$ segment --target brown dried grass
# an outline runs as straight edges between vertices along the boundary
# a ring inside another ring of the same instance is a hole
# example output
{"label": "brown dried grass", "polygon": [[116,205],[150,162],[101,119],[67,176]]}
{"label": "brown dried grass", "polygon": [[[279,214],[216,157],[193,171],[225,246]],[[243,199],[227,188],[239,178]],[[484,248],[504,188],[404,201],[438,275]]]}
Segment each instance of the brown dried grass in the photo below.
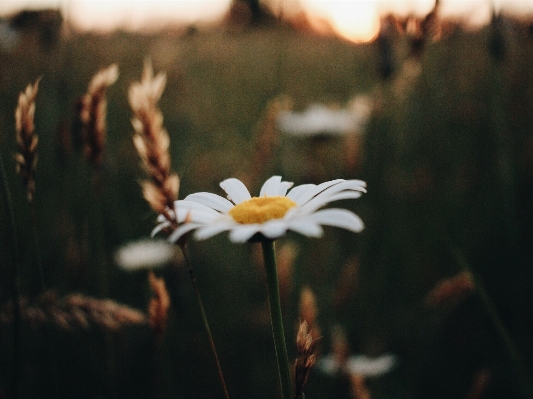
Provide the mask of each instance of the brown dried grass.
{"label": "brown dried grass", "polygon": [[83,124],[83,149],[85,157],[93,164],[97,166],[101,164],[106,138],[106,130],[107,102],[106,95],[108,87],[118,79],[119,72],[117,64],[113,64],[108,67],[99,71],[92,79],[89,84],[87,92],[80,100],[80,119]]}
{"label": "brown dried grass", "polygon": [[38,78],[33,85],[29,84],[24,91],[20,93],[17,106],[15,112],[16,139],[19,152],[15,154],[16,166],[17,173],[22,177],[23,183],[27,190],[27,195],[30,202],[33,200],[35,189],[35,173],[37,162],[37,151],[38,138],[35,133],[34,118],[36,106],[35,101],[37,95],[40,78]]}
{"label": "brown dried grass", "polygon": [[[147,324],[147,319],[144,313],[109,299],[99,299],[76,293],[69,294],[64,297],[59,297],[54,291],[47,291],[34,302],[30,302],[27,298],[20,298],[21,319],[36,327],[48,323],[55,325],[61,329],[70,330],[77,328],[88,329],[94,326],[99,327],[106,331],[117,331],[127,326]],[[0,310],[0,323],[9,325],[13,320],[13,302],[7,302]]]}
{"label": "brown dried grass", "polygon": [[149,322],[155,334],[157,341],[160,343],[166,330],[168,314],[168,310],[170,306],[170,297],[166,288],[165,282],[163,278],[159,278],[150,270],[148,277],[149,282],[153,293],[153,295],[149,302],[148,311]]}
{"label": "brown dried grass", "polygon": [[163,72],[154,76],[152,65],[147,61],[144,66],[141,81],[130,85],[128,98],[133,114],[132,124],[134,129],[133,141],[145,169],[150,179],[142,181],[143,196],[156,213],[165,215],[169,221],[173,221],[174,217],[168,210],[174,210],[174,202],[178,196],[180,181],[178,175],[171,172],[171,165],[169,153],[170,138],[163,125],[163,116],[157,105],[166,85],[166,76]]}
{"label": "brown dried grass", "polygon": [[299,398],[302,394],[308,379],[309,373],[316,362],[316,340],[313,336],[313,331],[309,329],[308,323],[304,320],[299,325],[296,339],[297,351],[297,356],[294,367],[295,398]]}
{"label": "brown dried grass", "polygon": [[475,284],[473,276],[468,272],[462,272],[454,276],[442,280],[425,296],[425,304],[431,307],[447,305],[452,305],[458,302],[467,296],[475,290]]}

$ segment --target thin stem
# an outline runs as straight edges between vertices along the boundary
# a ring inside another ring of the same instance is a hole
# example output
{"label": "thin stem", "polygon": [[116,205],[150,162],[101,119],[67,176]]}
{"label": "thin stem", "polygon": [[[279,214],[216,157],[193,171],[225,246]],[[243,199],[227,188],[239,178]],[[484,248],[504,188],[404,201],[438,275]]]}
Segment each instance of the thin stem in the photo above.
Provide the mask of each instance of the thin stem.
{"label": "thin stem", "polygon": [[197,283],[193,268],[188,255],[185,244],[180,244],[180,247],[183,253],[185,261],[187,265],[189,273],[193,287],[200,309],[203,323],[207,333],[212,352],[214,356],[220,380],[223,388],[224,394],[226,399],[229,399],[229,395],[219,360],[215,345],[209,325],[203,303]]}
{"label": "thin stem", "polygon": [[[89,164],[89,186],[92,191],[89,225],[90,265],[95,271],[96,283],[95,281],[96,291],[103,298],[108,298],[110,293],[109,270],[106,259],[105,229],[103,217],[104,213],[104,179],[103,170],[100,164],[93,165]],[[113,334],[106,330],[104,337],[105,358],[108,381],[108,394],[110,398],[116,398],[119,396],[117,390],[117,365],[116,352]]]}
{"label": "thin stem", "polygon": [[278,366],[282,395],[282,399],[293,399],[292,388],[287,351],[283,326],[279,288],[278,274],[275,255],[274,241],[264,239],[261,242],[267,279],[268,294],[272,328]]}
{"label": "thin stem", "polygon": [[37,266],[38,272],[40,277],[41,287],[41,291],[44,292],[46,291],[46,284],[44,276],[44,271],[41,260],[40,251],[40,245],[39,241],[37,223],[36,212],[36,208],[34,198],[30,202],[31,214],[33,231],[33,235],[35,248],[35,255]]}
{"label": "thin stem", "polygon": [[11,247],[13,250],[13,264],[11,272],[13,311],[13,346],[14,350],[13,357],[13,361],[12,398],[18,398],[19,394],[19,373],[21,346],[21,319],[19,297],[20,299],[20,285],[19,264],[18,241],[16,237],[14,214],[10,190],[7,182],[7,178],[2,155],[0,150],[0,174],[2,182],[2,190],[9,219],[9,223],[11,242]]}
{"label": "thin stem", "polygon": [[[47,357],[49,361],[48,367],[45,368],[46,372],[46,377],[50,380],[52,391],[52,397],[58,397],[59,388],[56,376],[58,375],[57,370],[57,364],[56,355],[52,345],[51,337],[52,331],[51,327],[49,325],[45,325],[43,332],[43,336],[47,346]],[[42,293],[46,292],[46,287],[47,287],[44,275],[44,270],[42,266],[40,244],[38,234],[37,218],[36,214],[35,195],[33,195],[30,201],[31,216],[35,249],[35,258],[40,279],[41,286],[40,288]]]}
{"label": "thin stem", "polygon": [[524,398],[533,398],[533,385],[528,371],[525,365],[518,349],[504,325],[482,282],[475,274],[472,270],[469,264],[461,252],[457,248],[453,247],[451,249],[461,269],[469,273],[474,282],[475,289],[500,338],[503,342],[516,369],[517,376],[522,393]]}

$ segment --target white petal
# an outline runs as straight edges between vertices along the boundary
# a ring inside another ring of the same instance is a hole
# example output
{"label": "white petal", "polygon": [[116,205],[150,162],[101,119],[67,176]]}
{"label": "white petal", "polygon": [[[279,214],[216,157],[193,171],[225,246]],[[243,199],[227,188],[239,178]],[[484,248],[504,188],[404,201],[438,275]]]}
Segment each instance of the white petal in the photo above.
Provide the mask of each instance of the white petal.
{"label": "white petal", "polygon": [[221,215],[222,214],[213,209],[205,205],[196,202],[185,200],[180,200],[175,203],[175,207],[177,214],[177,219],[180,224],[186,221],[188,217],[193,218],[202,218],[203,221],[206,217],[211,217],[211,220]]}
{"label": "white petal", "polygon": [[226,213],[235,206],[231,202],[224,198],[216,194],[205,192],[201,192],[197,193],[191,194],[184,199],[191,201],[199,203],[209,207],[215,210],[220,211]]}
{"label": "white petal", "polygon": [[177,242],[182,236],[190,231],[200,227],[204,225],[198,223],[194,223],[190,222],[192,223],[187,223],[180,226],[168,237],[168,241],[173,242]]}
{"label": "white petal", "polygon": [[195,238],[199,240],[204,240],[212,237],[224,231],[231,230],[235,226],[235,222],[230,220],[222,221],[212,224],[201,227],[197,230],[195,234]]}
{"label": "white petal", "polygon": [[152,238],[158,233],[166,228],[171,226],[171,224],[168,220],[161,223],[152,230],[151,235]]}
{"label": "white petal", "polygon": [[319,224],[342,228],[355,232],[359,232],[364,229],[364,225],[361,219],[357,215],[350,211],[345,209],[326,209],[315,212],[307,218],[307,219]]}
{"label": "white petal", "polygon": [[298,204],[300,204],[300,198],[305,195],[306,192],[317,186],[314,184],[303,184],[305,185],[300,185],[295,187],[291,190],[289,192],[286,196],[291,199]]}
{"label": "white petal", "polygon": [[292,182],[288,182],[284,181],[280,183],[279,190],[277,195],[282,196],[286,196],[287,191],[292,187],[294,183]]}
{"label": "white petal", "polygon": [[222,217],[225,216],[220,214],[214,215],[213,214],[200,211],[192,211],[184,219],[185,222],[190,222],[199,223],[203,225],[206,224],[210,224],[214,223]]}
{"label": "white petal", "polygon": [[338,180],[334,180],[322,183],[316,186],[309,189],[299,198],[298,205],[303,205],[309,201],[314,197],[321,193],[325,190],[329,188],[345,181],[346,180],[340,179],[336,179]]}
{"label": "white petal", "polygon": [[301,205],[301,210],[308,214],[312,212],[330,202],[332,197],[337,194],[345,190],[350,191],[361,191],[366,192],[365,188],[361,186],[360,181],[356,180],[349,180],[347,181],[342,181],[334,185],[329,187],[318,194],[314,198],[310,199],[307,203]]}
{"label": "white petal", "polygon": [[220,213],[211,207],[198,202],[186,200],[180,200],[175,202],[175,209],[179,214],[190,211],[195,210],[207,213],[211,213],[214,215],[220,215]]}
{"label": "white petal", "polygon": [[367,182],[366,184],[366,182],[362,180],[352,179],[353,180],[348,180],[357,184],[363,189],[362,191],[366,193]]}
{"label": "white petal", "polygon": [[288,226],[287,221],[277,220],[272,220],[262,224],[260,231],[265,237],[272,239],[279,238],[285,234]]}
{"label": "white petal", "polygon": [[243,243],[247,241],[255,235],[260,229],[261,225],[257,224],[247,224],[245,225],[238,225],[233,228],[230,232],[229,237],[232,242],[237,243]]}
{"label": "white petal", "polygon": [[304,218],[299,220],[292,221],[288,224],[288,228],[291,230],[306,236],[313,237],[322,237],[323,231],[319,224],[313,221]]}
{"label": "white petal", "polygon": [[281,176],[273,176],[266,180],[261,189],[260,192],[259,196],[261,197],[266,196],[274,196],[278,195],[280,183],[281,183]]}
{"label": "white petal", "polygon": [[362,196],[362,192],[354,191],[344,191],[346,192],[341,192],[337,194],[335,194],[330,197],[329,196],[328,202],[331,202],[346,199],[357,199],[361,197]]}
{"label": "white petal", "polygon": [[182,208],[178,213],[178,223],[192,222],[204,224],[209,224],[213,222],[224,215],[216,212],[215,213],[192,209],[192,210]]}
{"label": "white petal", "polygon": [[231,178],[225,180],[220,183],[220,187],[227,193],[228,197],[233,203],[238,204],[247,200],[251,198],[251,196],[248,190],[244,184],[239,180],[235,178]]}

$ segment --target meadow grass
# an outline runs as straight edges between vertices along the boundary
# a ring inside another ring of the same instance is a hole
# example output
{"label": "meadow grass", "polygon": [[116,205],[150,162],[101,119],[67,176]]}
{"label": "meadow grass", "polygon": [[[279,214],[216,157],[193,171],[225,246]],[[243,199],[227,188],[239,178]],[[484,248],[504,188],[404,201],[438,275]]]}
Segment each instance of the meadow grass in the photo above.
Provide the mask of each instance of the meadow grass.
{"label": "meadow grass", "polygon": [[[394,37],[395,72],[388,81],[379,78],[376,43],[357,45],[276,25],[234,30],[221,28],[164,31],[156,34],[117,32],[107,35],[71,32],[52,47],[44,48],[29,35],[13,51],[0,50],[0,145],[10,189],[19,252],[17,261],[11,245],[7,198],[0,198],[0,265],[19,264],[20,292],[31,304],[42,302],[42,285],[34,263],[37,255],[41,261],[45,282],[62,298],[74,292],[101,297],[101,284],[91,262],[91,228],[96,208],[102,220],[103,260],[107,267],[106,297],[145,312],[150,295],[145,274],[125,273],[115,266],[112,253],[121,245],[150,234],[156,217],[144,200],[138,181],[144,176],[134,145],[127,89],[140,77],[147,56],[157,71],[165,71],[168,83],[159,103],[170,139],[170,159],[180,178],[180,198],[195,191],[221,192],[217,184],[227,177],[248,177],[259,120],[274,97],[288,95],[297,111],[316,101],[344,105],[358,92],[371,95],[375,103],[374,113],[362,139],[361,167],[330,178],[360,178],[368,182],[368,194],[354,206],[367,228],[360,236],[328,229],[320,241],[290,236],[279,241],[298,247],[283,311],[290,360],[297,357],[298,300],[302,287],[311,287],[317,297],[320,331],[318,364],[308,373],[307,398],[354,397],[350,381],[343,373],[331,375],[320,371],[320,356],[333,352],[333,325],[343,326],[350,352],[375,356],[391,352],[401,360],[390,374],[358,381],[359,393],[368,389],[373,398],[475,398],[477,382],[486,381],[477,397],[517,397],[520,384],[510,358],[480,300],[475,294],[428,307],[427,297],[441,281],[462,272],[450,245],[461,254],[484,284],[527,369],[532,367],[533,347],[531,340],[533,203],[533,84],[531,80],[533,40],[529,23],[506,19],[503,58],[490,53],[491,27],[474,32],[457,29],[435,42],[429,42],[416,62],[422,69],[414,78],[401,75],[409,45],[401,34]],[[166,279],[173,308],[158,360],[147,324],[127,326],[111,335],[103,329],[63,328],[54,323],[47,334],[28,318],[21,320],[20,397],[149,397],[157,391],[163,397],[204,398],[221,395],[217,373],[197,309],[186,267],[159,270]],[[263,273],[256,247],[228,246],[226,237],[216,237],[207,242],[190,243],[190,253],[231,397],[272,398],[279,394]],[[95,170],[83,160],[80,123],[75,107],[93,75],[101,68],[118,63],[121,77],[107,91],[107,136],[100,166],[101,197],[97,208],[90,179]],[[36,249],[26,191],[15,171],[14,111],[19,92],[40,77],[35,117],[39,140],[34,199],[40,246]],[[8,391],[12,376],[12,325],[4,317],[1,330],[0,390]],[[7,265],[0,267],[1,306],[4,312],[12,292]],[[103,353],[111,342],[113,349],[114,377],[107,375]],[[286,176],[280,163],[273,163],[263,177],[276,173],[300,185],[299,176]],[[49,349],[55,351],[53,373],[38,371],[50,364]],[[157,360],[161,371],[157,388],[153,369]]]}

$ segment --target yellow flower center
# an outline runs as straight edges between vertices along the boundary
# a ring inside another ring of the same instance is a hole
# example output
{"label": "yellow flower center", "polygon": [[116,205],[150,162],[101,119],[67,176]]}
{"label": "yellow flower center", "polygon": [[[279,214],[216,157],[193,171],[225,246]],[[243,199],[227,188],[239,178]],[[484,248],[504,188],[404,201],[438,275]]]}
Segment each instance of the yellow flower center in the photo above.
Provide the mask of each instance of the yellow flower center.
{"label": "yellow flower center", "polygon": [[260,224],[272,219],[281,219],[291,207],[297,206],[295,202],[288,198],[283,196],[266,196],[264,197],[254,197],[235,206],[229,211],[229,213],[237,223],[244,224]]}

